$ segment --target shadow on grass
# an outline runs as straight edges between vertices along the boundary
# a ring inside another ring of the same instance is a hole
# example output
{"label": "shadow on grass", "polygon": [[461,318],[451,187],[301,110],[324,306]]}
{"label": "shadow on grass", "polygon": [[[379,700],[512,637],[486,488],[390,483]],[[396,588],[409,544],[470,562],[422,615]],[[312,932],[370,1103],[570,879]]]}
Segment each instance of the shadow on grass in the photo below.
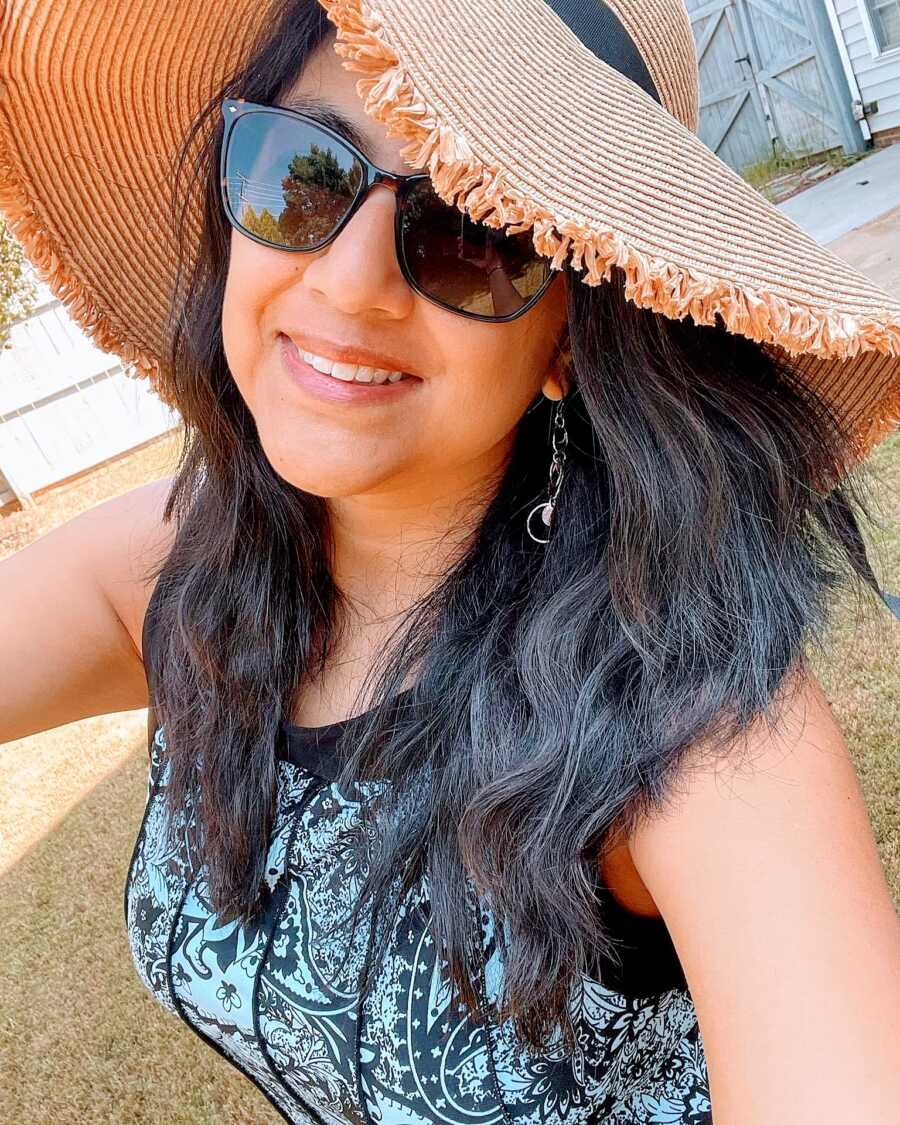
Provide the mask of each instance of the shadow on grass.
{"label": "shadow on grass", "polygon": [[147,754],[143,743],[118,771],[98,786],[0,882],[0,1052],[0,1122],[19,1125],[84,1123],[220,1125],[224,1122],[263,1123],[282,1121],[257,1090],[156,1001],[140,982],[132,963],[123,918],[124,881],[146,798]]}

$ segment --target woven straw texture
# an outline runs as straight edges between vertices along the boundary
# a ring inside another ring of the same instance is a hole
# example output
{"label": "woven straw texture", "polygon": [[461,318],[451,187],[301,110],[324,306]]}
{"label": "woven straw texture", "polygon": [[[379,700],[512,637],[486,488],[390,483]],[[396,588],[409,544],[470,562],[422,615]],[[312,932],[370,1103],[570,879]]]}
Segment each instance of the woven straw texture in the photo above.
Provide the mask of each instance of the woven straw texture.
{"label": "woven straw texture", "polygon": [[[260,5],[252,0],[231,0],[226,12],[203,0],[144,0],[140,3],[81,0],[76,4],[33,0],[4,0],[0,30],[0,209],[35,267],[75,319],[99,347],[116,353],[147,376],[157,376],[175,270],[176,250],[170,217],[171,165],[193,115],[244,56],[257,29]],[[199,232],[199,213],[189,213],[195,232]]]}
{"label": "woven straw texture", "polygon": [[[535,246],[558,266],[569,261],[592,286],[608,278],[612,264],[622,268],[628,299],[664,315],[725,325],[785,357],[846,417],[861,457],[900,421],[900,302],[812,239],[713,154],[696,136],[699,97],[697,67],[689,20],[681,0],[611,0],[610,6],[629,30],[661,94],[663,106],[584,47],[544,0],[319,0],[337,29],[336,48],[346,67],[362,74],[356,86],[368,113],[409,142],[402,151],[410,167],[428,171],[439,194],[490,226],[532,231]],[[159,372],[176,255],[168,215],[171,161],[193,114],[240,62],[260,28],[261,6],[242,0],[220,5],[204,0],[126,2],[122,0],[7,0],[0,30],[0,209],[51,287],[100,346],[116,352],[151,376]]]}
{"label": "woven straw texture", "polygon": [[582,280],[594,285],[608,277],[611,264],[623,269],[628,299],[666,315],[713,324],[718,314],[729,329],[756,340],[792,364],[846,419],[862,457],[900,421],[900,302],[806,234],[708,149],[693,132],[699,95],[696,59],[688,16],[680,0],[616,0],[611,4],[630,32],[660,88],[664,106],[587,50],[543,0],[460,1],[450,8],[435,0],[321,0],[338,30],[336,48],[348,68],[366,75],[356,85],[367,111],[395,136],[410,139],[402,153],[414,167],[427,168],[438,192],[487,225],[533,230],[535,245],[558,265],[565,260],[583,269]]}

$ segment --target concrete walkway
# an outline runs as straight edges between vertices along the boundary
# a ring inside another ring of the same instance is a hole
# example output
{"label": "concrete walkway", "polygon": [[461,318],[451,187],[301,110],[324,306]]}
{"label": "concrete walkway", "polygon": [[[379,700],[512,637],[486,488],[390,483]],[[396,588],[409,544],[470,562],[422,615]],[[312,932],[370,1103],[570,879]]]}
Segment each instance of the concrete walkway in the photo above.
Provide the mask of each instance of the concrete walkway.
{"label": "concrete walkway", "polygon": [[875,151],[853,165],[808,188],[776,206],[809,234],[888,292],[900,296],[900,143]]}
{"label": "concrete walkway", "polygon": [[828,244],[900,206],[900,142],[874,151],[863,159],[777,205],[779,209],[819,242]]}
{"label": "concrete walkway", "polygon": [[852,265],[859,271],[889,293],[900,298],[900,204],[893,209],[850,231],[828,244],[828,249]]}

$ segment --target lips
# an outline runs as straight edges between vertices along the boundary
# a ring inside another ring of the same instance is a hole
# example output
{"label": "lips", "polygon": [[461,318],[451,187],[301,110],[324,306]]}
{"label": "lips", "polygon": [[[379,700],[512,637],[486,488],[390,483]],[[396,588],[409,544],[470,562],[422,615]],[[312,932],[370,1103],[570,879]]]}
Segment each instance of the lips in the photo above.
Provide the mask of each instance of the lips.
{"label": "lips", "polygon": [[411,361],[399,355],[383,351],[378,351],[359,345],[332,341],[305,331],[279,333],[295,346],[299,355],[308,352],[338,362],[394,371],[399,371],[414,378],[421,378]]}
{"label": "lips", "polygon": [[322,372],[306,360],[289,337],[280,332],[278,339],[283,369],[292,381],[307,395],[325,402],[345,406],[353,405],[357,407],[389,406],[422,385],[422,380],[414,376],[406,376],[393,381],[386,380],[382,382],[369,381],[345,380],[330,373]]}

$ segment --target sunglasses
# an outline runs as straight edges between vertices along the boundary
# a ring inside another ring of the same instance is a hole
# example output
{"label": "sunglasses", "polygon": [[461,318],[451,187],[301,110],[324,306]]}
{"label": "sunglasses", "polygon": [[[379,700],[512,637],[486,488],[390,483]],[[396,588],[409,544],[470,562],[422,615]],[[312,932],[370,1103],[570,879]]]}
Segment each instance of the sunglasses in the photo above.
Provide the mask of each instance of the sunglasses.
{"label": "sunglasses", "polygon": [[397,259],[404,278],[414,291],[437,305],[473,319],[496,322],[512,321],[524,313],[542,297],[555,277],[548,258],[535,251],[530,230],[511,235],[477,222],[437,195],[426,172],[400,176],[377,166],[346,138],[297,110],[227,98],[220,105],[225,120],[220,159],[220,182],[225,213],[232,226],[256,242],[282,250],[307,252],[321,249],[337,237],[375,185],[385,184],[395,191],[395,242]]}

